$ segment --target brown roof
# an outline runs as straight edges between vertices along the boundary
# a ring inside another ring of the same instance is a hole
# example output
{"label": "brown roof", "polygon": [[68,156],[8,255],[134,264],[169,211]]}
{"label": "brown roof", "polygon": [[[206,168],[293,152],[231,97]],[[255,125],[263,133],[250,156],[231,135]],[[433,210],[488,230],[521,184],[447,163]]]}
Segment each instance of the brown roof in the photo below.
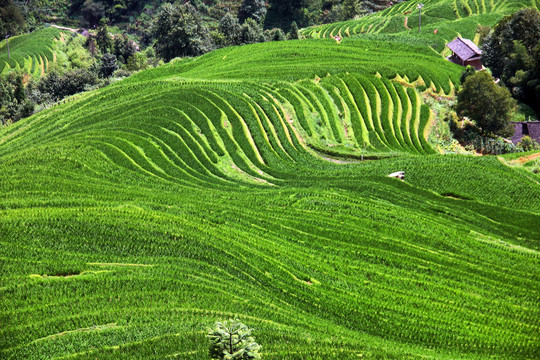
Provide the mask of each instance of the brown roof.
{"label": "brown roof", "polygon": [[478,46],[468,39],[464,39],[460,37],[458,37],[448,44],[447,47],[451,50],[460,58],[465,61],[470,59],[473,57],[481,55],[482,51],[478,47]]}

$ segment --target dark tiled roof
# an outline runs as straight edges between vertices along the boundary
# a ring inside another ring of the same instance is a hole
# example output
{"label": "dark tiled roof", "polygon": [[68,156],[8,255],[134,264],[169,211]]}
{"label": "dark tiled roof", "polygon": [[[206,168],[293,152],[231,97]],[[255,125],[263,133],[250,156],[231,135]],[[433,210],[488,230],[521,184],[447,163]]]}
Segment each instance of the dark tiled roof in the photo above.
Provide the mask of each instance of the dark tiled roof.
{"label": "dark tiled roof", "polygon": [[462,37],[458,37],[446,46],[451,50],[460,58],[465,61],[475,56],[481,55],[482,51],[470,40],[461,38]]}

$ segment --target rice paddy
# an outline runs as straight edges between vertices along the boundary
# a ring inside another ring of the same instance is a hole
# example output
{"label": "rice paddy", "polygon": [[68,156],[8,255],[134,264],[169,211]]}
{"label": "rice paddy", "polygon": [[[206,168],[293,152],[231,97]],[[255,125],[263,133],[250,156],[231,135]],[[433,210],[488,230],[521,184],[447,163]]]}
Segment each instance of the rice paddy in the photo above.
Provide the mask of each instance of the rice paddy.
{"label": "rice paddy", "polygon": [[[0,130],[0,357],[4,359],[208,359],[206,327],[221,319],[236,318],[253,328],[264,359],[533,359],[539,354],[540,175],[506,164],[497,158],[437,154],[427,140],[433,114],[422,101],[421,90],[451,97],[462,70],[426,46],[378,40],[348,39],[339,44],[332,40],[286,41],[222,49],[194,59],[177,60],[165,66],[143,72],[99,90],[83,94]],[[394,171],[405,171],[405,181],[386,177]]]}

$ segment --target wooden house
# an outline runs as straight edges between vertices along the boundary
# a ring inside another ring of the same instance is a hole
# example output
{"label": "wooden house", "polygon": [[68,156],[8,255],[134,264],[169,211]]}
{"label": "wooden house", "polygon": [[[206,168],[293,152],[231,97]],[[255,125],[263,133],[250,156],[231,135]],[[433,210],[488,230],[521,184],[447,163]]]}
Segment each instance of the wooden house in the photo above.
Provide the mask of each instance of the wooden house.
{"label": "wooden house", "polygon": [[458,37],[451,42],[447,46],[453,53],[449,58],[449,60],[455,63],[464,66],[472,65],[476,70],[482,70],[483,68],[481,60],[482,51],[471,40]]}

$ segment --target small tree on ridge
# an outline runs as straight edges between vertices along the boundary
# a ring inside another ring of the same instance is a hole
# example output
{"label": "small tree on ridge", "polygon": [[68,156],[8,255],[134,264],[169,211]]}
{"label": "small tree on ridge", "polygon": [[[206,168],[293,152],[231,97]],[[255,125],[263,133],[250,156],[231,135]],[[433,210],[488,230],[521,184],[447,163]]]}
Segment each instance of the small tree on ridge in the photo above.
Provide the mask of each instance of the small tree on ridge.
{"label": "small tree on ridge", "polygon": [[260,351],[261,346],[255,342],[251,334],[252,330],[239,321],[230,319],[222,322],[216,322],[212,328],[208,330],[207,336],[210,341],[210,355],[213,360],[230,360],[235,359],[242,360],[261,359]]}

